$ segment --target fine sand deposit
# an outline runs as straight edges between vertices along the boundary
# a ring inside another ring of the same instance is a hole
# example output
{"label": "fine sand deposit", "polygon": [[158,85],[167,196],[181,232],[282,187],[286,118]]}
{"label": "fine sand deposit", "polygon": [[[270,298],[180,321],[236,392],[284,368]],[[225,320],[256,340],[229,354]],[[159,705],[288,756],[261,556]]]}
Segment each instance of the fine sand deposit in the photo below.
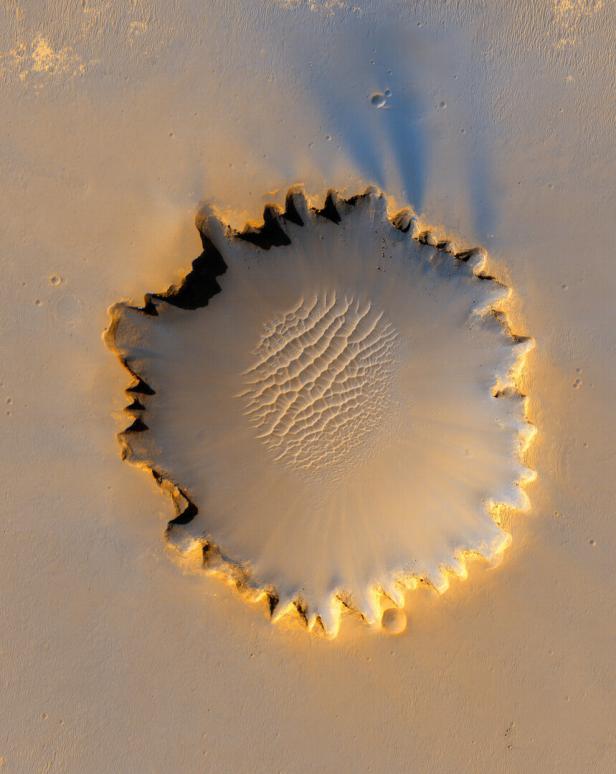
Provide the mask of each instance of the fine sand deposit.
{"label": "fine sand deposit", "polygon": [[[1,214],[2,452],[0,772],[469,772],[612,772],[616,770],[614,449],[615,332],[615,6],[607,0],[548,0],[505,3],[315,0],[7,2],[0,3]],[[194,221],[226,263],[206,306],[183,288],[204,248]],[[268,229],[257,231],[269,203],[288,216],[272,217]]]}

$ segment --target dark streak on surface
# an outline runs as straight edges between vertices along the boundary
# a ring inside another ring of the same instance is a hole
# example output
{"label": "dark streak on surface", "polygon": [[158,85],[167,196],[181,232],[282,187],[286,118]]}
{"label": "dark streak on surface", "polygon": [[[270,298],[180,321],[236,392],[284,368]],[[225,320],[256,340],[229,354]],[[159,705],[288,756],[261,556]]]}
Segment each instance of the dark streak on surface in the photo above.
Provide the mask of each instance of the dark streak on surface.
{"label": "dark streak on surface", "polygon": [[341,217],[335,205],[333,193],[330,191],[327,195],[322,209],[317,209],[316,214],[338,225],[341,221]]}
{"label": "dark streak on surface", "polygon": [[289,192],[286,197],[285,206],[285,210],[282,217],[287,221],[299,226],[303,228],[304,223],[297,209],[293,192]]}
{"label": "dark streak on surface", "polygon": [[187,503],[186,508],[176,517],[168,522],[168,529],[170,529],[174,526],[179,525],[188,525],[198,514],[198,508],[193,502],[189,500],[185,493],[182,491],[181,493]]}
{"label": "dark streak on surface", "polygon": [[151,298],[164,301],[178,308],[186,310],[193,310],[205,307],[213,296],[222,291],[217,278],[227,270],[227,266],[220,252],[209,238],[200,230],[203,252],[192,263],[192,268],[177,288],[173,286],[162,294],[151,294],[150,298],[146,297],[146,308]]}
{"label": "dark streak on surface", "polygon": [[280,212],[273,206],[270,205],[265,207],[263,215],[264,222],[262,226],[257,228],[253,227],[247,227],[241,232],[237,234],[237,237],[245,241],[249,242],[262,249],[267,250],[274,246],[287,246],[292,243],[282,226]]}
{"label": "dark streak on surface", "polygon": [[124,430],[124,433],[132,433],[143,432],[149,429],[147,425],[143,421],[140,417],[137,417],[131,425]]}

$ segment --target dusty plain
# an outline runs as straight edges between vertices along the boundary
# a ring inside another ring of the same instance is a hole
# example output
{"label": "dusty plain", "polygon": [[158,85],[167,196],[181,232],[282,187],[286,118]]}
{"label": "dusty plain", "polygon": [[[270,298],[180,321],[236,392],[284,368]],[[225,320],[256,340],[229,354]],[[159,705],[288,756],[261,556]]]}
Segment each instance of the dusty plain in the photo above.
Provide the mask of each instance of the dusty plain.
{"label": "dusty plain", "polygon": [[[610,1],[441,2],[313,0],[12,2],[0,3],[0,262],[2,509],[0,548],[0,763],[6,772],[435,772],[613,772],[616,768],[614,657],[616,633],[614,432],[615,347],[615,6]],[[101,342],[109,306],[121,299],[140,301],[144,290],[168,286],[185,273],[200,247],[193,215],[205,200],[240,227],[297,182],[315,197],[331,187],[353,193],[372,183],[462,241],[488,248],[490,272],[515,289],[514,330],[537,339],[524,376],[530,419],[539,429],[527,461],[539,476],[528,489],[533,510],[510,518],[512,544],[496,570],[477,563],[441,597],[427,589],[407,596],[408,630],[394,638],[348,618],[335,641],[308,635],[300,626],[272,626],[264,609],[245,605],[232,590],[213,580],[182,573],[166,555],[162,535],[169,508],[152,481],[120,460],[115,435],[122,423],[126,375]],[[370,97],[390,89],[388,104],[377,108]]]}

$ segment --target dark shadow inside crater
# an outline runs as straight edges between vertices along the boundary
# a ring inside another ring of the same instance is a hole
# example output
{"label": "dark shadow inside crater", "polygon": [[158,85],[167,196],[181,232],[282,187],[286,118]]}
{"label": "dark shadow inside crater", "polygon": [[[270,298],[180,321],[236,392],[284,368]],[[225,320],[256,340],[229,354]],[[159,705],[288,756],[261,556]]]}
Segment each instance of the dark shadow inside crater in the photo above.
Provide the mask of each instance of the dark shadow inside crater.
{"label": "dark shadow inside crater", "polygon": [[[188,311],[205,307],[211,298],[222,291],[218,278],[227,271],[227,265],[221,253],[204,231],[199,228],[203,251],[192,263],[191,270],[177,286],[171,286],[163,293],[146,293],[144,307],[131,307],[146,315],[158,316],[156,301],[163,301],[178,308]],[[304,218],[301,213],[307,211],[308,206],[303,192],[298,189],[291,189],[286,196],[285,210],[281,211],[271,204],[264,208],[262,226],[247,226],[241,231],[230,232],[233,237],[253,244],[256,248],[266,251],[274,247],[291,245],[291,240],[286,230],[288,222],[298,226],[304,226]],[[125,391],[133,400],[125,409],[131,416],[132,422],[120,435],[126,447],[123,457],[130,449],[130,440],[125,437],[150,430],[144,418],[147,411],[147,398],[157,393],[132,367],[126,357],[120,357],[121,362],[135,380]],[[173,500],[178,514],[167,525],[168,532],[176,526],[186,526],[198,515],[199,509],[186,493],[159,471],[152,469],[152,474],[159,487],[174,490]],[[355,208],[375,194],[375,189],[369,189],[364,193],[344,199],[333,190],[328,191],[322,207],[312,207],[312,213],[337,225],[341,223],[345,208]],[[391,219],[392,226],[404,233],[412,232],[416,226],[414,213],[407,207]],[[435,249],[449,251],[449,242],[439,242],[427,231],[413,236],[419,241],[433,244]],[[455,254],[455,258],[466,263],[477,251],[472,249]],[[493,279],[486,276],[481,279]]]}
{"label": "dark shadow inside crater", "polygon": [[[233,239],[251,243],[242,249],[251,254],[254,246],[255,253],[289,245],[300,235],[289,226],[302,227],[322,219],[320,228],[331,234],[343,235],[346,225],[343,221],[354,207],[361,208],[367,202],[379,201],[379,211],[398,232],[409,233],[409,239],[430,246],[443,259],[446,253],[461,263],[470,263],[475,278],[500,284],[490,274],[478,272],[481,262],[473,259],[485,256],[485,252],[474,249],[455,252],[452,242],[440,240],[430,231],[419,232],[414,212],[407,208],[393,217],[386,212],[386,198],[374,189],[345,199],[332,190],[328,191],[321,207],[310,206],[302,192],[293,188],[287,195],[284,212],[272,205],[265,206],[261,226],[247,226],[241,231],[235,231],[216,222],[216,228],[210,228],[216,218],[212,218],[208,226],[207,217],[197,219],[203,248],[200,255],[192,261],[191,269],[181,281],[162,292],[145,294],[142,308],[120,303],[113,309],[130,309],[152,317],[158,317],[160,301],[187,312],[208,306],[210,299],[223,291],[219,279],[228,269],[222,253],[206,233],[207,228],[219,246]],[[130,417],[130,424],[119,434],[123,459],[139,460],[137,451],[143,439],[137,436],[149,430],[146,418],[149,397],[154,396],[161,387],[155,376],[151,387],[132,365],[137,362],[139,349],[123,349],[113,344],[118,321],[116,317],[109,328],[106,340],[133,379],[133,383],[125,390],[131,401],[125,410]],[[163,492],[172,498],[176,515],[167,522],[166,534],[169,541],[181,550],[190,531],[181,529],[192,522],[199,513],[199,508],[189,495],[171,477],[170,473],[154,469],[149,456],[143,456],[139,461],[140,467],[150,471],[154,479]],[[228,566],[235,565],[202,531],[204,568],[208,561],[209,552],[216,553]],[[268,591],[270,614],[274,613],[280,601],[277,593]],[[293,602],[300,616],[308,623],[307,609],[299,599]],[[520,343],[523,337],[513,337],[503,319],[503,330],[510,335],[513,343]],[[396,244],[403,243],[399,233],[395,236]],[[151,320],[145,326],[164,324]],[[209,211],[204,207],[201,215],[209,216]],[[240,573],[232,576],[239,584]],[[218,240],[218,233],[226,238]],[[514,393],[522,399],[521,393]]]}

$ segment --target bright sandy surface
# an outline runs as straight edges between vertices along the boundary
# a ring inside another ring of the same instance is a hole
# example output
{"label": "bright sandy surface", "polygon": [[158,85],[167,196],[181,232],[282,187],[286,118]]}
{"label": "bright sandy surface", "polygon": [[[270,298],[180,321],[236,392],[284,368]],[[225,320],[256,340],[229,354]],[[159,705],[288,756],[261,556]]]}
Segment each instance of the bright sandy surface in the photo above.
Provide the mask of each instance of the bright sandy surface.
{"label": "bright sandy surface", "polygon": [[[1,400],[0,761],[7,772],[544,772],[613,772],[616,768],[614,523],[615,256],[615,8],[608,0],[480,3],[311,0],[4,2],[0,6],[0,260]],[[487,246],[490,271],[516,290],[512,327],[535,338],[524,386],[538,434],[526,462],[539,474],[528,490],[533,510],[511,518],[512,544],[497,570],[476,565],[442,597],[420,590],[407,597],[408,629],[394,638],[347,619],[333,643],[294,627],[275,626],[216,580],[184,574],[166,556],[161,533],[170,512],[154,483],[119,459],[117,442],[126,376],[101,342],[109,305],[121,299],[140,302],[144,289],[163,288],[184,273],[200,249],[193,216],[200,201],[214,202],[239,226],[295,182],[316,194],[331,186],[353,194],[372,182],[465,242]],[[388,88],[392,94],[379,109],[370,98]]]}

